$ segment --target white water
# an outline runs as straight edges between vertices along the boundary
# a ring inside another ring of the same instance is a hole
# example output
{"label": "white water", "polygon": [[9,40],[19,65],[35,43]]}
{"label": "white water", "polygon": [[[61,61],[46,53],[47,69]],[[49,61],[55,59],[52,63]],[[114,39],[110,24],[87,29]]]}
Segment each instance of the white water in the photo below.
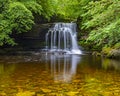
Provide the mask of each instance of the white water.
{"label": "white water", "polygon": [[77,31],[76,33],[76,24],[74,23],[56,23],[53,27],[49,29],[47,34],[46,35],[46,48],[51,52],[60,52],[70,54],[82,54],[81,50],[78,48],[77,40],[76,35]]}

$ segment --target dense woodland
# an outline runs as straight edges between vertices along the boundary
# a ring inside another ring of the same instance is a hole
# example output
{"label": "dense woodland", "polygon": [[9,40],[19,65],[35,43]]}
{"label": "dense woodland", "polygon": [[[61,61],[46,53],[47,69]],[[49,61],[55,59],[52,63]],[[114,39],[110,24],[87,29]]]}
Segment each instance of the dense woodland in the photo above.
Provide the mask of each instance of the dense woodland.
{"label": "dense woodland", "polygon": [[43,18],[49,22],[51,22],[54,17],[60,21],[64,22],[68,21],[73,21],[77,23],[80,31],[79,32],[79,36],[80,38],[78,42],[82,45],[91,49],[97,49],[101,50],[105,48],[110,49],[108,48],[112,48],[119,49],[120,47],[120,0],[0,0],[0,46],[2,46],[6,44],[14,46],[15,44],[14,39],[11,35],[15,34],[19,34],[24,32],[28,32],[36,22],[34,21],[38,18],[43,20]]}

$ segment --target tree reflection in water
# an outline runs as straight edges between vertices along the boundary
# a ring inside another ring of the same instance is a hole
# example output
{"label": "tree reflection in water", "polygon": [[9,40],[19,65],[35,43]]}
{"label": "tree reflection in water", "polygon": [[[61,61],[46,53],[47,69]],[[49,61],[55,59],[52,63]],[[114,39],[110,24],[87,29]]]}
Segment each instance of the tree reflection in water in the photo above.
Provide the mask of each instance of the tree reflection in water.
{"label": "tree reflection in water", "polygon": [[[0,63],[0,89],[4,89],[8,87],[9,87],[12,82],[11,78],[11,74],[14,72],[16,66],[14,65],[16,64],[8,64]],[[0,96],[1,96],[1,95],[0,94]]]}
{"label": "tree reflection in water", "polygon": [[106,70],[110,69],[119,70],[120,72],[120,60],[116,60],[112,59],[102,58],[102,67]]}

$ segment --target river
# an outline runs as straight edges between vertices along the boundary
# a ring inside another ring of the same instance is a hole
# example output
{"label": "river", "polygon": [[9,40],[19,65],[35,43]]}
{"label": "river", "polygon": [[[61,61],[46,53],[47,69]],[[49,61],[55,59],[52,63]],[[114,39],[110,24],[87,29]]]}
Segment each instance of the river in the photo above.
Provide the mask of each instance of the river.
{"label": "river", "polygon": [[102,57],[98,57],[87,54],[81,55],[68,55],[55,53],[53,54],[41,53],[33,52],[33,54],[31,55],[18,55],[0,56],[0,96],[120,96],[120,61],[118,60],[107,59]]}

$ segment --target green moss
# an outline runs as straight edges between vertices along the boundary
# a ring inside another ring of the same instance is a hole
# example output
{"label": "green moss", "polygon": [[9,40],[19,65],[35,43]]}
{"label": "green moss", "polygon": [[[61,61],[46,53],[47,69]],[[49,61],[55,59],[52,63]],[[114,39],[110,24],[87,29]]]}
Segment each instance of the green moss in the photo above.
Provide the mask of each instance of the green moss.
{"label": "green moss", "polygon": [[[117,58],[115,59],[120,58],[120,49],[117,48],[119,47],[118,44],[117,44],[113,47],[104,47],[102,50],[102,54],[107,57],[110,58]],[[116,48],[116,49],[115,50],[115,48]]]}
{"label": "green moss", "polygon": [[102,54],[108,56],[110,55],[110,51],[113,49],[110,47],[103,47],[102,50]]}
{"label": "green moss", "polygon": [[120,43],[116,43],[113,47],[113,49],[120,49]]}

